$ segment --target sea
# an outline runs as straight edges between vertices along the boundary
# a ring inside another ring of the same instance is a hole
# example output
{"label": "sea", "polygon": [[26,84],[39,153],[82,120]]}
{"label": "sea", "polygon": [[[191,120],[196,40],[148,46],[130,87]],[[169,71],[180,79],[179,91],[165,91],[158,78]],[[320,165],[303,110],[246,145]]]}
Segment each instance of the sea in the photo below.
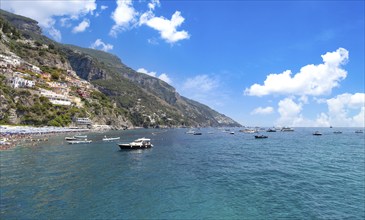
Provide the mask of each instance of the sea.
{"label": "sea", "polygon": [[[365,134],[355,133],[356,128],[295,128],[295,132],[262,132],[268,139],[255,139],[253,134],[238,132],[239,128],[231,129],[235,134],[215,128],[199,129],[202,135],[185,134],[189,129],[141,129],[87,134],[92,143],[71,145],[64,140],[66,134],[54,136],[47,141],[0,152],[0,219],[365,219]],[[141,137],[150,138],[154,148],[141,150],[120,150],[117,144],[130,142]],[[105,135],[109,137],[120,137],[119,141],[105,143],[101,140]],[[318,129],[323,135],[317,137],[311,134]],[[334,130],[341,130],[343,134],[334,134]]]}

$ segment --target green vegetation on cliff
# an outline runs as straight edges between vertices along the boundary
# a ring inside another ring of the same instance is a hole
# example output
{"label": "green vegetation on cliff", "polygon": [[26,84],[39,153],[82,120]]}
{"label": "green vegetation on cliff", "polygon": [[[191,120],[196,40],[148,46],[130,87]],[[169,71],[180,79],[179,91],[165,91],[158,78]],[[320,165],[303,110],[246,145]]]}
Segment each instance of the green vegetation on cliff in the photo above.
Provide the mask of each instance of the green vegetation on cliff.
{"label": "green vegetation on cliff", "polygon": [[[90,117],[95,123],[119,126],[130,123],[136,126],[150,127],[159,126],[240,126],[237,122],[211,109],[207,106],[188,99],[179,95],[173,87],[161,80],[136,71],[123,64],[119,58],[111,54],[101,51],[69,45],[63,45],[53,41],[42,35],[36,21],[1,11],[0,18],[0,53],[10,52],[14,53],[30,64],[40,67],[42,71],[51,74],[51,81],[60,82],[66,81],[67,73],[74,72],[82,79],[86,80],[94,86],[89,92],[91,96],[86,98],[80,95],[82,107],[67,107],[55,106],[30,91],[28,103],[23,98],[22,89],[14,89],[9,94],[9,88],[2,82],[2,92],[7,101],[8,110],[15,109],[9,113],[0,112],[4,117],[0,118],[0,122],[5,123],[12,117],[17,116],[19,123],[40,125],[49,124],[60,126],[68,125],[73,116],[79,117],[83,116]],[[78,97],[78,88],[71,86],[70,95]],[[38,88],[50,89],[46,83],[40,82],[36,84]],[[28,73],[33,77],[32,73]]]}

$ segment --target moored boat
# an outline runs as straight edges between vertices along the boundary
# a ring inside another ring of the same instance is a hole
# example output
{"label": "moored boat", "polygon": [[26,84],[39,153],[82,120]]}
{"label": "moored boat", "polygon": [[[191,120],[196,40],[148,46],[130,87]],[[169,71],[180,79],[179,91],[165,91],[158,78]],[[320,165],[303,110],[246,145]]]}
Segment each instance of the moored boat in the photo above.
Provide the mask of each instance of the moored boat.
{"label": "moored boat", "polygon": [[72,137],[65,137],[66,142],[67,141],[76,140],[78,138]]}
{"label": "moored boat", "polygon": [[121,138],[119,137],[109,137],[109,138],[105,136],[104,137],[102,140],[105,141],[113,141],[118,140]]}
{"label": "moored boat", "polygon": [[294,129],[289,127],[283,127],[281,130],[281,131],[286,132],[290,132],[294,131]]}
{"label": "moored boat", "polygon": [[200,132],[194,132],[193,135],[202,135],[202,133]]}
{"label": "moored boat", "polygon": [[92,142],[92,140],[88,140],[87,139],[83,140],[76,140],[66,141],[70,144],[87,144]]}
{"label": "moored boat", "polygon": [[195,131],[191,129],[187,131],[186,134],[194,134],[195,132]]}
{"label": "moored boat", "polygon": [[87,138],[87,135],[75,135],[74,138]]}
{"label": "moored boat", "polygon": [[272,128],[270,128],[266,131],[269,132],[276,132],[276,129]]}
{"label": "moored boat", "polygon": [[144,149],[153,147],[152,143],[151,145],[151,140],[147,138],[139,138],[128,144],[118,144],[121,150],[126,149]]}
{"label": "moored boat", "polygon": [[255,137],[254,135],[255,139],[264,139],[269,137],[265,135],[255,135]]}

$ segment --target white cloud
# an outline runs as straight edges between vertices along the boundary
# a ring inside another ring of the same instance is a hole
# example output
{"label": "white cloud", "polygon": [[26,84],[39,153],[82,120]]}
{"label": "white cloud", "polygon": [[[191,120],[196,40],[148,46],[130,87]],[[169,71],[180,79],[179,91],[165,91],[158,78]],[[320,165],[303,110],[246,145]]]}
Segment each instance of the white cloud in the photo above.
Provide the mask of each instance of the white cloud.
{"label": "white cloud", "polygon": [[84,19],[78,26],[74,27],[72,31],[73,33],[77,33],[84,32],[90,25],[90,21],[88,19]]}
{"label": "white cloud", "polygon": [[49,27],[51,28],[48,28],[48,32],[51,37],[55,40],[57,41],[61,41],[62,37],[61,32],[53,27]]}
{"label": "white cloud", "polygon": [[269,106],[270,107],[264,107],[266,108],[260,107],[259,107],[255,109],[250,113],[253,115],[266,115],[271,114],[274,110],[273,108]]}
{"label": "white cloud", "polygon": [[174,43],[181,40],[187,39],[191,38],[188,32],[184,30],[180,31],[177,31],[177,28],[184,22],[185,18],[181,16],[181,12],[177,11],[173,14],[170,20],[163,17],[156,17],[152,11],[151,10],[141,15],[139,22],[139,25],[146,25],[160,32],[160,37],[169,43]]}
{"label": "white cloud", "polygon": [[156,77],[156,72],[149,72],[145,69],[144,68],[140,68],[136,70],[138,71],[137,72],[143,73],[149,75],[153,77]]}
{"label": "white cloud", "polygon": [[208,75],[198,75],[192,78],[188,78],[183,85],[183,89],[186,90],[199,90],[202,92],[208,92],[218,87],[219,84],[217,80],[209,77]]}
{"label": "white cloud", "polygon": [[280,117],[277,121],[277,125],[280,126],[295,126],[300,125],[303,121],[304,120],[301,114],[302,108],[302,104],[300,103],[298,104],[294,102],[291,98],[286,98],[284,99],[279,101],[278,106],[278,111],[280,115]]}
{"label": "white cloud", "polygon": [[302,67],[299,72],[292,77],[292,71],[287,70],[279,74],[269,74],[264,82],[264,85],[254,84],[250,88],[246,88],[244,94],[252,96],[261,96],[275,94],[307,95],[317,96],[331,93],[332,89],[339,86],[339,82],[347,77],[347,72],[340,67],[348,61],[349,54],[347,50],[343,48],[340,48],[333,52],[329,52],[322,56],[323,64],[315,65],[312,64]]}
{"label": "white cloud", "polygon": [[61,35],[60,31],[55,28],[54,25],[57,17],[69,17],[75,19],[85,15],[89,13],[93,15],[93,12],[96,8],[95,0],[85,0],[83,1],[1,1],[1,8],[8,11],[31,18],[39,22],[39,25],[54,38],[59,41],[61,40]]}
{"label": "white cloud", "polygon": [[148,2],[148,7],[150,10],[154,10],[156,6],[157,7],[160,7],[160,1],[158,0],[152,0],[149,4]]}
{"label": "white cloud", "polygon": [[328,114],[330,123],[335,126],[340,126],[365,127],[365,93],[357,93],[353,94],[345,93],[332,98],[327,100],[328,110]]}
{"label": "white cloud", "polygon": [[119,32],[129,28],[135,21],[138,14],[138,12],[134,9],[132,0],[117,0],[117,7],[111,16],[115,23],[109,33],[112,36],[116,37]]}
{"label": "white cloud", "polygon": [[90,45],[90,48],[95,49],[101,50],[106,52],[113,49],[113,45],[104,43],[101,39],[97,39],[95,42]]}
{"label": "white cloud", "polygon": [[172,82],[172,81],[168,76],[166,73],[162,73],[158,78],[164,81],[169,84],[173,83]]}
{"label": "white cloud", "polygon": [[169,84],[173,83],[172,82],[172,81],[168,76],[166,73],[163,73],[160,75],[158,77],[156,72],[150,72],[144,68],[140,68],[136,70],[138,71],[137,72],[143,73],[149,75],[153,77],[159,78],[159,79],[164,81]]}

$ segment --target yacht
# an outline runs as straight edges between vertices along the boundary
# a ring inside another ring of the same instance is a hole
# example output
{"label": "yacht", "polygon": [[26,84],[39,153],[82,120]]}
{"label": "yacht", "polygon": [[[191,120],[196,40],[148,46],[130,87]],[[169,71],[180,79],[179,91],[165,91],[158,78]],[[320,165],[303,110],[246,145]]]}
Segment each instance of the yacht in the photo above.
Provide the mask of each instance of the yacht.
{"label": "yacht", "polygon": [[254,135],[255,139],[264,139],[269,137],[265,135],[255,135],[255,137]]}
{"label": "yacht", "polygon": [[294,129],[289,127],[283,127],[281,130],[281,131],[286,132],[290,132],[294,131]]}
{"label": "yacht", "polygon": [[111,137],[103,136],[105,137],[101,140],[106,141],[113,141],[118,140],[121,138],[119,137]]}
{"label": "yacht", "polygon": [[322,133],[318,131],[315,131],[313,134],[313,135],[318,136],[322,135]]}
{"label": "yacht", "polygon": [[87,139],[83,140],[76,140],[66,141],[70,144],[85,144],[92,143],[92,140],[88,140]]}
{"label": "yacht", "polygon": [[144,149],[153,147],[152,143],[151,145],[151,140],[147,138],[139,138],[128,144],[118,144],[121,150],[126,149]]}

